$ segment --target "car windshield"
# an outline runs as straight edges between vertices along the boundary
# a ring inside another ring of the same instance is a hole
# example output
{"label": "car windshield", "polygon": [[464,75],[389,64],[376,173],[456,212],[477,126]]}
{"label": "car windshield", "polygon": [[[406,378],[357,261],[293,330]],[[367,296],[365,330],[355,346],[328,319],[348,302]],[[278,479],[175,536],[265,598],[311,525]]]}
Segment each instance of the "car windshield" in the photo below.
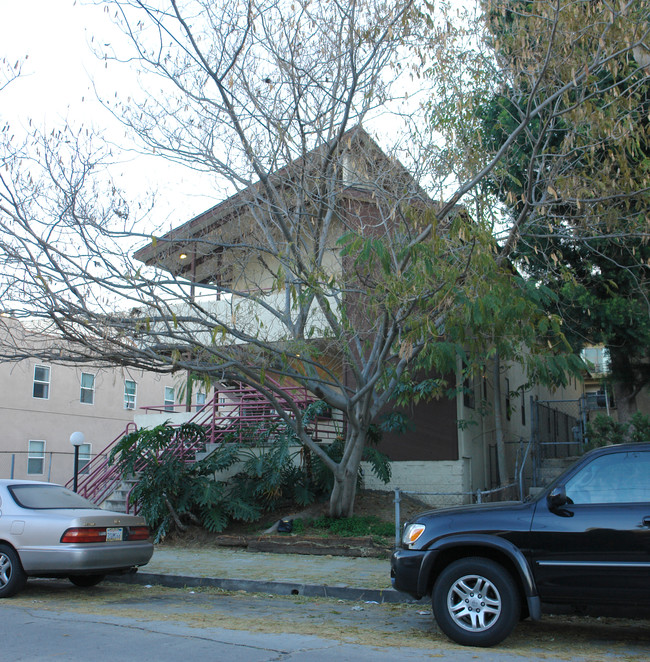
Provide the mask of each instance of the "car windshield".
{"label": "car windshield", "polygon": [[86,509],[90,508],[95,509],[99,507],[88,501],[74,492],[62,486],[45,484],[41,485],[27,484],[16,484],[8,488],[17,504],[24,508],[35,509]]}

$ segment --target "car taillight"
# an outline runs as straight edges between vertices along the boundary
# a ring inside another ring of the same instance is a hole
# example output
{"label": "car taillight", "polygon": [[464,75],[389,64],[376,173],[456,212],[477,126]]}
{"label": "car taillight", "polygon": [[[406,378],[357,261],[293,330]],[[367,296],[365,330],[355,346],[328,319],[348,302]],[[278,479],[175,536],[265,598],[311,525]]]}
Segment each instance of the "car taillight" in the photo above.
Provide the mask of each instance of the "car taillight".
{"label": "car taillight", "polygon": [[131,541],[136,540],[147,540],[150,536],[150,532],[148,526],[137,526],[133,527],[128,527],[128,533],[126,539]]}
{"label": "car taillight", "polygon": [[83,528],[72,528],[65,531],[61,539],[61,543],[89,543],[106,542],[106,527],[85,527]]}
{"label": "car taillight", "polygon": [[[107,541],[107,527],[82,527],[78,528],[72,528],[65,531],[61,539],[61,543],[102,543]],[[117,537],[109,537],[109,542],[147,540],[150,536],[150,532],[148,526],[135,526],[131,527],[117,528],[112,527],[110,531],[117,532]]]}

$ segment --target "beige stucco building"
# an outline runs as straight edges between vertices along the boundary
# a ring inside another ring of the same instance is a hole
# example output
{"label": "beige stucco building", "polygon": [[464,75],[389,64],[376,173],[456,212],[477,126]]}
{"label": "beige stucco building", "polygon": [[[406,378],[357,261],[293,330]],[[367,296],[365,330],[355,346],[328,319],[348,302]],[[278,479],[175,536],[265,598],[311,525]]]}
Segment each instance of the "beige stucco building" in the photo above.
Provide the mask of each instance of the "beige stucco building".
{"label": "beige stucco building", "polygon": [[[130,426],[151,427],[168,420],[177,424],[191,418],[212,394],[194,393],[189,411],[183,394],[184,376],[161,375],[131,368],[68,364],[29,357],[0,363],[0,422],[3,432],[0,442],[0,476],[68,483],[73,478],[74,450],[69,438],[73,432],[83,432],[84,443],[80,450],[80,479],[86,462],[98,455]],[[388,485],[381,483],[367,470],[363,479],[365,488],[389,490],[397,488],[418,493],[436,493],[425,499],[435,504],[463,501],[478,490],[489,490],[499,484],[493,399],[495,391],[491,378],[477,375],[457,397],[420,404],[410,412],[414,427],[409,437],[387,435],[380,447],[392,458],[392,479]],[[512,481],[529,441],[540,429],[548,433],[546,440],[558,440],[560,453],[572,439],[573,426],[580,425],[580,398],[585,394],[585,383],[574,379],[567,387],[551,391],[538,385],[525,388],[526,378],[520,365],[504,365],[500,375],[501,407],[508,465],[507,474]],[[21,328],[25,343],[56,344],[52,336],[27,330],[14,321],[0,318],[0,328]],[[541,411],[548,420],[537,421],[537,432],[534,425],[533,402],[542,403]]]}
{"label": "beige stucco building", "polygon": [[[73,477],[74,448],[70,442],[70,435],[79,430],[85,438],[80,450],[80,465],[98,454],[131,424],[136,413],[145,413],[150,406],[165,414],[184,408],[178,404],[182,380],[170,375],[160,375],[130,368],[62,364],[33,358],[23,358],[17,361],[0,361],[0,477],[24,478],[65,483]],[[28,331],[15,321],[2,318],[0,322],[3,332],[11,325],[14,334],[19,328],[25,343],[56,344],[50,335]]]}

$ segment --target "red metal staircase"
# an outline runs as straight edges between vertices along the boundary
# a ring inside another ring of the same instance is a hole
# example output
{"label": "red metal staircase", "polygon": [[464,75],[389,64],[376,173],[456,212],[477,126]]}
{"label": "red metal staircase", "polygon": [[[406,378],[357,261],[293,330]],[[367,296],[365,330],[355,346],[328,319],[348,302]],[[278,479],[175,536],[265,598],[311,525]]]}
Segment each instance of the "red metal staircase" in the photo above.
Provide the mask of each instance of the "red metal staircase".
{"label": "red metal staircase", "polygon": [[[235,440],[242,440],[246,430],[253,426],[264,429],[282,420],[275,410],[263,396],[252,387],[243,386],[216,390],[211,401],[200,407],[189,421],[207,428],[208,445],[213,449],[226,440],[231,443]],[[86,465],[87,473],[78,479],[78,493],[96,504],[101,504],[122,487],[125,478],[116,464],[109,464],[110,453],[124,436],[138,430],[136,423],[129,423],[124,430],[99,454]],[[197,441],[190,442],[178,437],[172,442],[173,446],[165,451],[180,456],[187,462],[195,462],[197,452],[205,451]],[[287,402],[303,410],[316,400],[302,387],[282,387],[283,396]],[[336,430],[329,419],[316,419],[310,427],[312,438],[319,441],[334,441]],[[169,410],[168,406],[142,408],[148,412],[163,413]],[[170,425],[180,428],[181,423],[175,424],[170,421]],[[128,511],[128,493],[125,499]],[[71,488],[72,478],[67,485]]]}

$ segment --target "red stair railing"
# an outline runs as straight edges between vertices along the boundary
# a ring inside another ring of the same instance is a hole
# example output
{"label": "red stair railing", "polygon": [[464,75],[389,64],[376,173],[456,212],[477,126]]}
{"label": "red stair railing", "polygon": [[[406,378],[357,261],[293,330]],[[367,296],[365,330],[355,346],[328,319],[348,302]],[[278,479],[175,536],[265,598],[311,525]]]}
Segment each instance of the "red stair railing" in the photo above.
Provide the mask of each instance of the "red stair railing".
{"label": "red stair railing", "polygon": [[[270,425],[282,419],[261,394],[251,387],[242,386],[235,389],[225,389],[216,391],[211,401],[199,408],[189,422],[203,426],[209,429],[208,439],[210,444],[220,444],[227,436],[231,439],[235,435],[241,443],[245,429],[255,425]],[[124,480],[118,464],[109,465],[108,460],[111,451],[125,435],[137,430],[136,423],[129,423],[124,430],[98,455],[87,464],[90,473],[78,479],[78,492],[91,501],[99,504],[108,498]],[[290,403],[302,410],[315,400],[304,387],[280,387],[287,406],[287,411],[291,411]],[[199,442],[186,443],[183,439],[177,439],[167,451],[179,456],[187,462],[193,462],[197,452],[204,450]],[[309,429],[313,439],[321,441],[333,441],[336,433],[331,424],[325,425],[316,418]],[[168,406],[143,407],[142,410],[163,413],[169,411]],[[72,478],[67,484],[69,488],[73,482]],[[171,424],[176,428],[181,424]]]}

